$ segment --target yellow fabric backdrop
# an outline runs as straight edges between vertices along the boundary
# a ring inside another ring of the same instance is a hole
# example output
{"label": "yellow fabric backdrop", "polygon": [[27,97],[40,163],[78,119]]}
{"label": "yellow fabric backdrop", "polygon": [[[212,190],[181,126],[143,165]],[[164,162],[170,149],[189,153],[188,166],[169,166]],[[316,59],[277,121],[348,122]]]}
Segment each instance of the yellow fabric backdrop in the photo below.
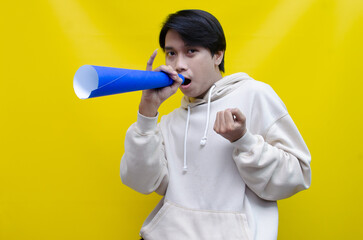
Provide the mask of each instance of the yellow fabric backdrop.
{"label": "yellow fabric backdrop", "polygon": [[[156,193],[145,197],[122,185],[119,176],[119,165],[122,154],[125,131],[136,118],[140,92],[80,101],[73,92],[73,75],[80,65],[87,64],[143,69],[152,51],[158,47],[158,31],[167,14],[184,8],[198,8],[212,12],[221,22],[227,38],[226,74],[243,71],[255,78],[271,85],[283,100],[302,134],[312,154],[313,181],[311,189],[279,203],[280,215],[279,240],[296,239],[362,239],[362,183],[363,168],[362,86],[363,0],[296,0],[216,1],[212,0],[194,1],[139,1],[107,0],[97,1],[75,0],[36,0],[32,1],[3,1],[0,10],[0,54],[1,58],[0,129],[0,240],[42,239],[137,239],[141,224],[160,198]],[[165,114],[180,105],[180,92],[163,105],[160,112]],[[163,64],[163,55],[161,50],[155,64]]]}

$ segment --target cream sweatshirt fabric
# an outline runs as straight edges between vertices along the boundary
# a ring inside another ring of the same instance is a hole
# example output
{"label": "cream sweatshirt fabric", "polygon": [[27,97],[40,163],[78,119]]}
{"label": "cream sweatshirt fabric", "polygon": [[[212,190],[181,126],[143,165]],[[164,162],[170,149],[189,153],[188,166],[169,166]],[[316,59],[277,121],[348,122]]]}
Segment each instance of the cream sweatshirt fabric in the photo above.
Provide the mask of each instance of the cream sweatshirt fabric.
{"label": "cream sweatshirt fabric", "polygon": [[[243,72],[224,77],[216,83],[204,99],[192,99],[184,97],[180,108],[163,117],[158,125],[158,117],[150,118],[138,114],[138,120],[127,130],[125,142],[125,152],[121,161],[121,178],[123,183],[141,193],[148,194],[155,191],[164,196],[146,220],[139,234],[146,240],[190,240],[217,239],[240,240],[245,239],[268,240],[277,238],[278,216],[276,200],[289,197],[310,186],[311,177],[310,162],[310,154],[297,128],[288,113],[284,104],[270,86],[264,83],[254,80]],[[216,133],[213,129],[216,113],[227,108],[239,108],[247,118],[247,133],[240,139],[232,143]],[[202,145],[205,136],[206,140]]]}

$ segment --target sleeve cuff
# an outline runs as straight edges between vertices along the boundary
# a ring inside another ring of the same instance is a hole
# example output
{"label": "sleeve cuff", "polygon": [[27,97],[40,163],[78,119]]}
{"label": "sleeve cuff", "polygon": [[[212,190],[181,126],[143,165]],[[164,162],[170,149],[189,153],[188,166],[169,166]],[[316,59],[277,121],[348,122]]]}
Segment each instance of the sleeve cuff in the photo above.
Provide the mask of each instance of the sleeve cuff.
{"label": "sleeve cuff", "polygon": [[253,146],[258,142],[258,138],[252,134],[248,131],[247,131],[244,136],[239,139],[236,141],[232,143],[235,147],[244,152],[248,152],[252,150]]}
{"label": "sleeve cuff", "polygon": [[154,117],[147,117],[143,115],[138,112],[136,126],[139,130],[143,133],[149,132],[155,130],[157,126],[157,124],[159,113]]}

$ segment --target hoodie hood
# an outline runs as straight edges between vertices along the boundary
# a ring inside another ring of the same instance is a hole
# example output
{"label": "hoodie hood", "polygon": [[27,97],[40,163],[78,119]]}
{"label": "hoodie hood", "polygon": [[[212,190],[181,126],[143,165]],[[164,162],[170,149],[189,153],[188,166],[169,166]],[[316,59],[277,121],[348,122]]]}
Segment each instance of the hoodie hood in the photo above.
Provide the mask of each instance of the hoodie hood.
{"label": "hoodie hood", "polygon": [[182,98],[181,105],[182,108],[187,109],[189,105],[189,107],[193,107],[208,102],[209,94],[210,96],[210,101],[212,102],[218,99],[223,97],[231,92],[237,88],[242,84],[244,80],[252,80],[252,79],[248,74],[244,73],[237,73],[230,75],[226,76],[219,80],[213,85],[211,86],[216,86],[212,89],[212,92],[208,93],[202,98],[192,98],[185,96]]}

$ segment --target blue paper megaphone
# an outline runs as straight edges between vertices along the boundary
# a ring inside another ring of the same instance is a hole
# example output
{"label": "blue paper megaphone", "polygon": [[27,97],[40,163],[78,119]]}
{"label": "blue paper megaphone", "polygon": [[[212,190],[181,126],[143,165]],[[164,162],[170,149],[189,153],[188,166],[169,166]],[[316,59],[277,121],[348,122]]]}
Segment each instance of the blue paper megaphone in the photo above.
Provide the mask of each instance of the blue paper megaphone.
{"label": "blue paper megaphone", "polygon": [[[88,65],[84,65],[79,68],[75,74],[73,82],[74,91],[80,99],[84,99],[109,95],[127,92],[149,89],[160,88],[169,86],[174,82],[166,73],[140,70],[136,70],[117,68]],[[179,73],[179,77],[184,81],[184,77]]]}

